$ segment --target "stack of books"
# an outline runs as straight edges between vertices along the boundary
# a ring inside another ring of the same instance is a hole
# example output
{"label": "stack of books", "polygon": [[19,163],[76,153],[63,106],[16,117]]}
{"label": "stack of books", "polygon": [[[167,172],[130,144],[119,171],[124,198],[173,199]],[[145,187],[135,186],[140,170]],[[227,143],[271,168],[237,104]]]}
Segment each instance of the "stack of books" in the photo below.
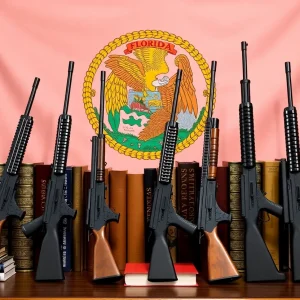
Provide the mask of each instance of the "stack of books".
{"label": "stack of books", "polygon": [[5,281],[11,277],[16,273],[15,270],[15,264],[13,256],[8,256],[6,252],[6,248],[4,247],[0,249],[0,281]]}

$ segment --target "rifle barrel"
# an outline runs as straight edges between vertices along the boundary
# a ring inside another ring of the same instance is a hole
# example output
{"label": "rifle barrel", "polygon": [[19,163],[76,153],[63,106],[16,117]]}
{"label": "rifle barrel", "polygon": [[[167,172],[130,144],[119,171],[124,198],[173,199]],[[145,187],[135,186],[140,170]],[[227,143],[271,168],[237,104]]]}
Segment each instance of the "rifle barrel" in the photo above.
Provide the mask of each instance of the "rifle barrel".
{"label": "rifle barrel", "polygon": [[104,110],[104,105],[105,87],[106,73],[105,71],[101,71],[101,76],[100,81],[101,79],[100,100],[99,117],[99,129],[98,136],[102,135],[103,133],[103,128]]}
{"label": "rifle barrel", "polygon": [[213,101],[214,97],[215,80],[215,76],[217,63],[216,61],[212,61],[211,68],[211,82],[210,86],[209,103],[208,114],[208,118],[211,118],[212,116]]}
{"label": "rifle barrel", "polygon": [[293,106],[293,100],[292,91],[291,74],[291,67],[290,62],[285,62],[285,68],[286,76],[287,88],[288,98],[288,102],[289,108],[292,108]]}
{"label": "rifle barrel", "polygon": [[173,125],[175,122],[176,111],[177,107],[178,97],[179,97],[180,85],[182,77],[182,70],[178,68],[177,73],[175,85],[175,89],[173,103],[171,116],[170,123],[171,124]]}
{"label": "rifle barrel", "polygon": [[36,77],[34,80],[34,81],[31,92],[28,103],[27,104],[24,115],[28,116],[30,113],[31,108],[33,103],[38,86],[39,86],[40,78]]}
{"label": "rifle barrel", "polygon": [[68,109],[70,93],[71,88],[72,78],[74,67],[74,62],[72,61],[69,62],[68,71],[68,76],[66,88],[65,99],[64,104],[63,113],[65,116],[68,112]]}
{"label": "rifle barrel", "polygon": [[248,46],[247,42],[243,41],[242,43],[241,41],[242,55],[243,72],[243,80],[248,80],[247,69],[247,46]]}

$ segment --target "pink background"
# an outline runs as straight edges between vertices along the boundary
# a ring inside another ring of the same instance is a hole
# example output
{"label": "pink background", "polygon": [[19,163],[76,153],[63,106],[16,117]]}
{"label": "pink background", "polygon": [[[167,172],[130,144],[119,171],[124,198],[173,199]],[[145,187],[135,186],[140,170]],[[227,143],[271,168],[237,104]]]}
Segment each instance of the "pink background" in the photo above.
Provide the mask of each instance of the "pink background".
{"label": "pink background", "polygon": [[[73,121],[68,165],[90,165],[91,145],[90,140],[94,132],[87,119],[82,100],[83,79],[91,61],[99,50],[116,37],[134,31],[152,29],[167,31],[182,37],[194,45],[210,64],[213,59],[218,62],[216,78],[217,86],[217,100],[214,116],[220,118],[220,143],[219,162],[226,160],[240,160],[238,107],[240,102],[240,80],[242,76],[241,51],[240,43],[245,39],[248,43],[248,74],[251,81],[251,97],[254,107],[257,160],[271,160],[285,156],[285,146],[283,122],[283,110],[287,103],[284,61],[291,61],[294,98],[294,105],[299,107],[300,97],[300,46],[299,42],[300,22],[300,4],[298,0],[280,1],[270,0],[244,1],[201,1],[197,0],[147,1],[53,0],[49,1],[33,0],[0,0],[0,119],[1,123],[0,136],[0,161],[5,163],[19,117],[24,112],[34,77],[40,77],[41,81],[31,113],[35,122],[25,157],[24,162],[52,162],[58,115],[62,112],[66,81],[68,61],[72,59],[75,63],[69,110]],[[146,167],[158,167],[158,160],[142,161],[124,156],[107,146],[107,164],[114,169],[128,169],[131,173],[140,172]],[[177,161],[201,160],[203,135],[192,146],[175,156]],[[199,79],[203,83],[203,78],[194,78],[194,85]]]}

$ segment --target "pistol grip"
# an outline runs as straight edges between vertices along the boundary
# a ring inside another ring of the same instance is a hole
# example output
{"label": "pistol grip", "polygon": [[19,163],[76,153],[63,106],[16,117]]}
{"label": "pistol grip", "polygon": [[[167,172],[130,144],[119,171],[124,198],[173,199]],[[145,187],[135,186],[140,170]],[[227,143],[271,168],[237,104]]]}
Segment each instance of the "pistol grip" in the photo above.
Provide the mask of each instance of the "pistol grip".
{"label": "pistol grip", "polygon": [[56,226],[47,226],[45,235],[42,242],[35,280],[38,281],[51,281],[64,280],[64,274],[62,265],[61,250]]}
{"label": "pistol grip", "polygon": [[283,211],[283,210],[282,206],[278,205],[264,197],[260,197],[259,204],[259,208],[262,209],[263,209],[275,216],[280,217],[282,215]]}
{"label": "pistol grip", "polygon": [[165,236],[167,232],[161,232],[158,234],[154,230],[155,239],[154,237],[154,242],[152,250],[149,270],[148,275],[148,280],[152,282],[157,282],[166,281],[168,282],[173,281],[177,281],[177,277],[172,260]]}
{"label": "pistol grip", "polygon": [[215,227],[212,232],[208,232],[204,231],[204,233],[208,241],[208,251],[207,255],[208,257],[207,261],[208,275],[208,281],[211,282],[226,280],[231,281],[235,280],[241,277],[238,272],[235,266],[227,252],[224,247],[217,234],[217,227]]}
{"label": "pistol grip", "polygon": [[61,213],[62,217],[72,217],[70,218],[74,219],[76,218],[77,210],[75,210],[70,207],[64,202],[63,201],[61,209]]}
{"label": "pistol grip", "polygon": [[118,223],[119,222],[120,214],[121,213],[115,213],[110,209],[107,207],[105,207],[105,213],[106,221],[109,222],[113,222],[113,221]]}
{"label": "pistol grip", "polygon": [[19,218],[21,221],[25,216],[26,212],[21,210],[17,205],[15,199],[13,199],[10,203],[9,209],[8,212],[8,216],[11,216]]}
{"label": "pistol grip", "polygon": [[32,221],[22,225],[22,231],[23,233],[27,238],[33,235],[33,233],[37,231],[38,229],[42,227],[43,223],[43,215],[41,215],[41,216],[37,218]]}
{"label": "pistol grip", "polygon": [[172,219],[171,225],[172,224],[181,228],[185,231],[191,235],[193,235],[197,229],[197,226],[188,221],[174,212],[174,216],[173,214]]}
{"label": "pistol grip", "polygon": [[93,233],[95,237],[95,243],[93,257],[93,281],[108,281],[112,282],[120,280],[122,277],[112,254],[111,249],[105,236],[105,230],[106,226],[102,226],[102,227],[99,231],[93,230]]}
{"label": "pistol grip", "polygon": [[255,222],[246,220],[245,243],[245,256],[246,282],[252,282],[275,281],[284,281],[286,277],[284,273],[280,273],[277,269],[275,264],[263,239]]}

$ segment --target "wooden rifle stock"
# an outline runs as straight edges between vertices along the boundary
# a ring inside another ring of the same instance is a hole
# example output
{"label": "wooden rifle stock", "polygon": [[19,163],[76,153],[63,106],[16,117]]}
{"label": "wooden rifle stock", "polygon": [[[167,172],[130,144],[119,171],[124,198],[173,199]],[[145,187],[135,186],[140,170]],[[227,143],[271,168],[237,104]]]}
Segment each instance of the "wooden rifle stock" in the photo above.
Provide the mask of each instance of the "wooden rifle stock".
{"label": "wooden rifle stock", "polygon": [[1,237],[2,228],[6,220],[6,219],[2,220],[0,222],[0,235]]}
{"label": "wooden rifle stock", "polygon": [[112,277],[116,281],[120,280],[122,276],[119,271],[112,254],[111,249],[105,236],[106,226],[102,226],[99,231],[93,229],[92,231],[94,235],[95,239],[94,249],[93,254],[93,280],[112,280]]}
{"label": "wooden rifle stock", "polygon": [[227,278],[232,279],[240,276],[235,266],[230,257],[219,238],[217,234],[217,227],[215,227],[212,232],[208,232],[204,231],[206,237],[208,242],[207,247],[208,256],[207,260],[208,276],[208,280],[211,281],[223,280]]}

